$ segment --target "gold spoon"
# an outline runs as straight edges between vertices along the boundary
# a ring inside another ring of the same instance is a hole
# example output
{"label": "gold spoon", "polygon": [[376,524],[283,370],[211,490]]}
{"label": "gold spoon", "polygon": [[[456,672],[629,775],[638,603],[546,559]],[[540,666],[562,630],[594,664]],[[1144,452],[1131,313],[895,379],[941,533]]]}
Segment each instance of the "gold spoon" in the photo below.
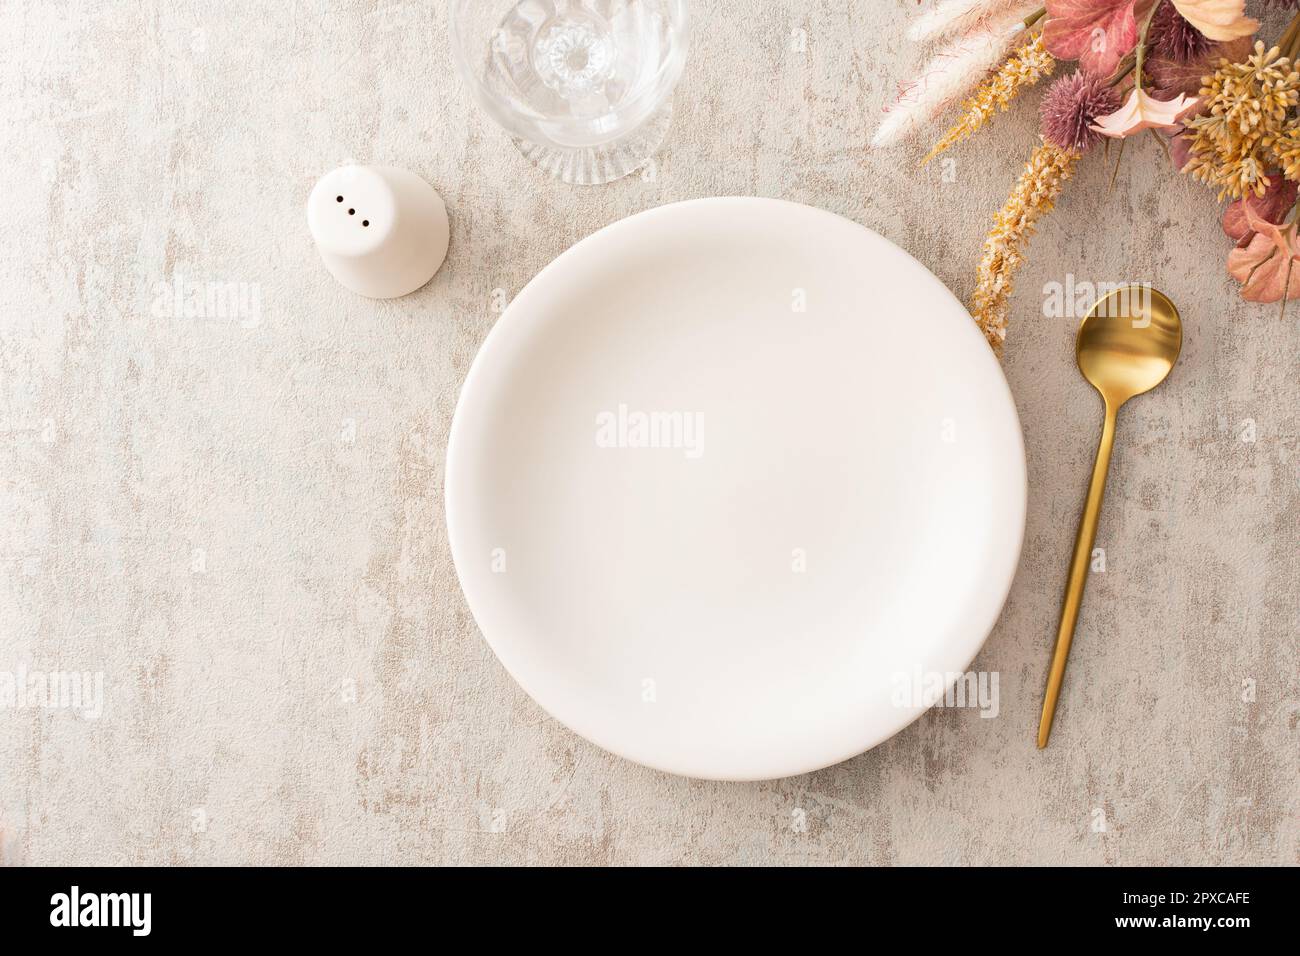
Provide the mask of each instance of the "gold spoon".
{"label": "gold spoon", "polygon": [[1182,332],[1178,311],[1166,296],[1146,285],[1132,285],[1113,291],[1095,303],[1082,322],[1076,341],[1076,357],[1082,376],[1096,388],[1105,402],[1104,426],[1070,564],[1056,644],[1047,682],[1037,741],[1039,749],[1047,745],[1089,569],[1115,433],[1118,410],[1126,401],[1155,387],[1168,376],[1180,352]]}

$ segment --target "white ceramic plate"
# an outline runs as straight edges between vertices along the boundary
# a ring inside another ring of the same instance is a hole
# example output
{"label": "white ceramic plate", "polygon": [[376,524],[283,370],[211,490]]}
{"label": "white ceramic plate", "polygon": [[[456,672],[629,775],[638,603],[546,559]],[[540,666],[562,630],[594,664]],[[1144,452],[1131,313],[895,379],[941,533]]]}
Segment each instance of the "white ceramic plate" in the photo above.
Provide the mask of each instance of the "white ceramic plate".
{"label": "white ceramic plate", "polygon": [[1025,518],[1026,472],[1018,416],[999,366],[963,307],[926,268],[876,233],[823,210],[767,199],[720,197],[660,207],[615,223],[567,250],[524,288],[489,334],[464,383],[447,450],[446,494],[450,544],[467,601],[487,641],[514,678],[547,712],[590,741],[636,762],[678,774],[719,779],[764,779],[805,772],[844,760],[890,737],[926,709],[915,686],[966,669],[996,620],[1016,568]]}

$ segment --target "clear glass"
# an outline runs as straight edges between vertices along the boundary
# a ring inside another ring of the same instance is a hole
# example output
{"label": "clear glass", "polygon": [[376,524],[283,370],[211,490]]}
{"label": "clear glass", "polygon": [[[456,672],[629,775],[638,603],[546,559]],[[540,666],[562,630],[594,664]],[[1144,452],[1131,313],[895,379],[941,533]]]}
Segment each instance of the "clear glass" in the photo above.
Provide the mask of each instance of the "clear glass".
{"label": "clear glass", "polygon": [[689,32],[687,0],[451,0],[449,33],[453,56],[477,103],[513,137],[518,148],[540,168],[570,184],[599,184],[622,177],[642,166],[661,144],[670,122],[672,89],[680,76],[687,52]]}

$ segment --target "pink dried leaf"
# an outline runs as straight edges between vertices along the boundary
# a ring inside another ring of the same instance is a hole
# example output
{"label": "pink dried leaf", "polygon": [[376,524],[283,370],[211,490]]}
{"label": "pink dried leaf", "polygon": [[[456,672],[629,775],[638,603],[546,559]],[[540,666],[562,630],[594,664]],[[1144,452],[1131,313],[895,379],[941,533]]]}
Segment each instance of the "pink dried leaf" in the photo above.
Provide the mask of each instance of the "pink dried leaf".
{"label": "pink dried leaf", "polygon": [[1285,295],[1288,300],[1300,297],[1300,267],[1296,266],[1294,258],[1280,253],[1273,239],[1257,232],[1247,246],[1234,249],[1229,255],[1227,261],[1227,272],[1242,284],[1241,295],[1244,300],[1256,302],[1278,302]]}
{"label": "pink dried leaf", "polygon": [[1043,29],[1043,44],[1054,57],[1065,60],[1078,60],[1082,68],[1094,73],[1109,75],[1125,55],[1135,48],[1138,38],[1138,18],[1149,12],[1153,0],[1046,0],[1047,16]]}
{"label": "pink dried leaf", "polygon": [[1177,131],[1171,133],[1170,147],[1171,159],[1175,168],[1181,171],[1185,167],[1192,157],[1191,146],[1191,138],[1184,127],[1180,126]]}
{"label": "pink dried leaf", "polygon": [[1214,44],[1206,54],[1184,63],[1159,55],[1152,55],[1145,60],[1144,69],[1147,80],[1146,85],[1154,96],[1168,100],[1182,93],[1192,97],[1198,94],[1204,77],[1214,72],[1221,57],[1235,63],[1244,61],[1253,49],[1251,37]]}
{"label": "pink dried leaf", "polygon": [[1282,224],[1295,203],[1297,196],[1297,183],[1278,176],[1269,176],[1272,185],[1266,189],[1264,196],[1258,197],[1251,194],[1229,204],[1223,213],[1222,226],[1227,236],[1240,244],[1248,244],[1257,231],[1251,224],[1251,218],[1274,224]]}
{"label": "pink dried leaf", "polygon": [[1297,223],[1285,224],[1270,221],[1257,214],[1251,205],[1243,208],[1249,228],[1271,241],[1284,258],[1300,258],[1300,241],[1297,237]]}

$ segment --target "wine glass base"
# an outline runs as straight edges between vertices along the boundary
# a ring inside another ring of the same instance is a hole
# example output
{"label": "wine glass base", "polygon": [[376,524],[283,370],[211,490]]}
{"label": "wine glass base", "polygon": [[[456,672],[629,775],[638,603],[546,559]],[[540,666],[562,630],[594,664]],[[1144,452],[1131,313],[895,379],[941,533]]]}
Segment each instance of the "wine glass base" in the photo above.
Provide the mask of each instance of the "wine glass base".
{"label": "wine glass base", "polygon": [[670,124],[672,109],[670,99],[636,129],[612,142],[595,147],[571,148],[540,144],[516,138],[514,142],[522,154],[542,170],[566,183],[576,185],[597,185],[607,183],[630,174],[644,166],[663,142]]}

